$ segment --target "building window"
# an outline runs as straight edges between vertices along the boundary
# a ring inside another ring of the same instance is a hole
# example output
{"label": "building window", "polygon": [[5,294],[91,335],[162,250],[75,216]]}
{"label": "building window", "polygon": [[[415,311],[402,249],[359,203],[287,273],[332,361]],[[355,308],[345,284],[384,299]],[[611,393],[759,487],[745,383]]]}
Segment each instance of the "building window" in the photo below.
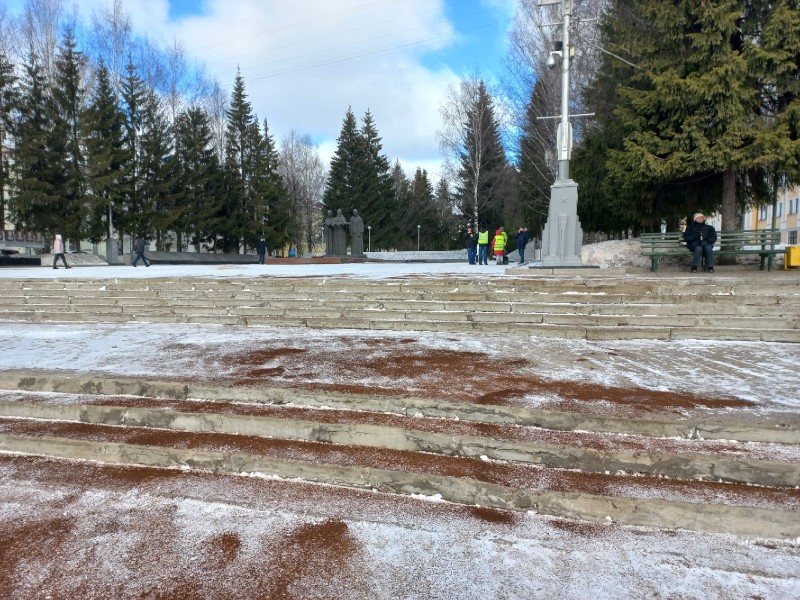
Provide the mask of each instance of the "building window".
{"label": "building window", "polygon": [[796,198],[794,199],[790,199],[789,204],[789,213],[787,214],[794,214],[798,212],[798,204],[800,201],[800,199]]}
{"label": "building window", "polygon": [[767,219],[768,208],[766,206],[759,208],[758,220],[762,220],[762,221]]}
{"label": "building window", "polygon": [[782,215],[782,208],[783,204],[782,202],[778,202],[776,205],[776,217],[781,217]]}
{"label": "building window", "polygon": [[798,232],[797,230],[793,230],[788,232],[788,244],[791,245],[797,245]]}

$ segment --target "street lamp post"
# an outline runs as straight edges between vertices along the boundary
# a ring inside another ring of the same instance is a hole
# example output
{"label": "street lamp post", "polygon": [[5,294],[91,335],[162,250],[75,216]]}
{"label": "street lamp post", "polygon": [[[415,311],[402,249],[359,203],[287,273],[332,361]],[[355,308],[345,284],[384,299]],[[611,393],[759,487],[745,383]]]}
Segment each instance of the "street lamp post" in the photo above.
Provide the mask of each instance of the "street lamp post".
{"label": "street lamp post", "polygon": [[556,58],[560,58],[561,78],[561,97],[557,144],[558,171],[556,180],[551,189],[548,217],[543,233],[542,248],[542,262],[544,267],[567,266],[583,266],[580,254],[583,233],[577,213],[578,193],[577,184],[570,178],[569,169],[573,139],[573,131],[570,120],[569,107],[569,80],[571,49],[569,36],[571,19],[575,0],[535,0],[538,6],[560,4],[562,15],[562,34],[561,47],[550,52],[547,63],[551,69],[559,65]]}
{"label": "street lamp post", "polygon": [[420,250],[420,237],[421,225],[418,224],[417,226],[418,236],[418,253]]}
{"label": "street lamp post", "polygon": [[368,231],[368,252],[371,252],[371,226],[368,225],[367,227]]}

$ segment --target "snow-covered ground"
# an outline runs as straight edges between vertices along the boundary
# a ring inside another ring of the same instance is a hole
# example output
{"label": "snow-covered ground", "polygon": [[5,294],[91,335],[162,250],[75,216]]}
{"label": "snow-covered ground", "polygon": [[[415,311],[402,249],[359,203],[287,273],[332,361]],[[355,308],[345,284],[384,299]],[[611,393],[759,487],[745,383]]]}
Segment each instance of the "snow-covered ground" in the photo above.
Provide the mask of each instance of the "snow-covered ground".
{"label": "snow-covered ground", "polygon": [[[34,278],[132,278],[169,277],[253,277],[266,276],[281,277],[304,276],[343,276],[378,279],[408,275],[421,276],[471,275],[481,277],[504,277],[506,268],[517,266],[518,254],[512,251],[507,267],[498,266],[491,261],[489,265],[468,265],[465,250],[450,251],[392,252],[378,252],[366,253],[371,262],[343,264],[276,264],[258,265],[253,255],[253,264],[208,265],[170,265],[154,264],[148,268],[140,264],[135,268],[129,265],[108,265],[101,257],[80,253],[67,255],[68,264],[73,268],[66,270],[59,261],[59,270],[52,270],[52,255],[41,254],[42,267],[6,268],[0,269],[0,279],[7,278],[21,279]],[[587,266],[612,267],[649,267],[649,260],[641,256],[638,240],[608,241],[582,248],[582,259]],[[527,265],[537,265],[529,251]]]}

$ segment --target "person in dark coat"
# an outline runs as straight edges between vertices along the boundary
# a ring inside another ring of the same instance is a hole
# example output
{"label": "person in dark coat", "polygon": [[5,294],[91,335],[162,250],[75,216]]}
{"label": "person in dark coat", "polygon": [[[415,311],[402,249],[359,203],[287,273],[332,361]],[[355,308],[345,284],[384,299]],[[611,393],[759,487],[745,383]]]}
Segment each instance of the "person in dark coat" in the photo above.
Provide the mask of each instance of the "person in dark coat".
{"label": "person in dark coat", "polygon": [[145,250],[146,243],[143,237],[139,237],[135,242],[134,248],[136,255],[132,263],[132,266],[136,267],[139,260],[142,259],[146,267],[150,267],[150,262],[144,254]]}
{"label": "person in dark coat", "polygon": [[267,251],[268,247],[264,236],[263,235],[257,245],[258,263],[261,264],[265,264],[265,258]]}
{"label": "person in dark coat", "polygon": [[705,270],[710,273],[714,273],[713,258],[713,246],[717,239],[717,235],[714,227],[705,223],[705,217],[700,211],[693,215],[692,221],[687,227],[684,233],[684,241],[686,242],[688,250],[693,253],[693,258],[691,266],[691,273],[697,272],[702,257],[705,263]]}
{"label": "person in dark coat", "polygon": [[517,233],[515,237],[516,245],[519,255],[519,260],[518,264],[523,264],[525,261],[525,249],[527,244],[529,240],[529,235],[526,227],[520,226]]}
{"label": "person in dark coat", "polygon": [[472,265],[476,263],[476,257],[478,242],[478,237],[475,233],[472,227],[468,227],[466,231],[463,235],[463,239],[465,240],[468,258],[468,263]]}
{"label": "person in dark coat", "polygon": [[488,227],[484,226],[483,230],[479,230],[478,237],[478,265],[488,265],[488,248],[490,241],[489,236]]}

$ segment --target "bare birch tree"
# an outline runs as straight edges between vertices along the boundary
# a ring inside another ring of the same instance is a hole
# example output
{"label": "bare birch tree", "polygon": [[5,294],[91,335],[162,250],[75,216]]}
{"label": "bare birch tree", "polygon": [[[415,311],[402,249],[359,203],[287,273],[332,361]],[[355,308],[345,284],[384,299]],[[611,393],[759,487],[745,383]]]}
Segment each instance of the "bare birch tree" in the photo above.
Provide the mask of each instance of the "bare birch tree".
{"label": "bare birch tree", "polygon": [[140,77],[148,90],[159,90],[163,89],[166,78],[166,68],[164,64],[164,54],[154,42],[146,38],[138,38],[134,45],[133,62]]}
{"label": "bare birch tree", "polygon": [[20,58],[17,55],[17,50],[19,46],[18,41],[18,28],[14,20],[8,12],[7,8],[4,4],[0,4],[0,55],[2,55],[10,62],[15,62],[11,59]]}
{"label": "bare birch tree", "polygon": [[312,251],[320,236],[322,216],[321,203],[325,185],[325,171],[317,148],[313,143],[309,135],[298,135],[294,130],[282,140],[280,156],[279,170],[285,182],[291,201],[292,224],[290,230],[295,231],[298,239],[294,241],[300,255],[301,250]]}
{"label": "bare birch tree", "polygon": [[226,124],[229,93],[221,87],[218,81],[215,80],[210,83],[210,91],[204,99],[203,105],[209,118],[212,135],[212,144],[218,158],[222,162],[224,158]]}
{"label": "bare birch tree", "polygon": [[440,149],[445,159],[444,169],[447,177],[456,184],[462,215],[469,218],[478,228],[484,211],[492,208],[493,199],[491,192],[496,178],[506,165],[499,137],[498,126],[490,98],[483,81],[474,76],[462,78],[458,89],[451,87],[448,91],[445,103],[440,109],[444,128],[438,134]]}
{"label": "bare birch tree", "polygon": [[124,10],[122,0],[113,0],[113,4],[94,12],[91,20],[93,28],[92,45],[96,60],[103,62],[108,70],[111,78],[111,82],[116,96],[120,97],[120,83],[126,66],[132,39],[132,29],[130,17]]}
{"label": "bare birch tree", "polygon": [[[509,105],[508,110],[512,115],[514,126],[512,138],[517,137],[513,146],[516,152],[520,151],[519,137],[529,118],[556,117],[560,115],[561,81],[560,60],[555,68],[548,68],[547,62],[550,52],[558,49],[561,41],[561,13],[558,5],[536,6],[534,0],[521,0],[509,36],[509,50],[504,62],[504,74],[501,84],[503,92],[502,96]],[[574,53],[570,67],[570,112],[574,114],[585,112],[585,89],[594,78],[601,63],[598,28],[599,20],[609,0],[588,0],[574,3],[571,37]],[[557,120],[553,120],[550,127],[537,128],[548,137],[539,140],[542,150],[555,148]],[[578,119],[573,125],[579,138],[582,129],[591,122]],[[532,114],[529,106],[535,85],[537,88],[537,103]]]}
{"label": "bare birch tree", "polygon": [[27,0],[22,17],[22,29],[28,48],[35,54],[47,81],[52,82],[55,74],[55,61],[59,38],[60,26],[64,13],[64,0]]}

